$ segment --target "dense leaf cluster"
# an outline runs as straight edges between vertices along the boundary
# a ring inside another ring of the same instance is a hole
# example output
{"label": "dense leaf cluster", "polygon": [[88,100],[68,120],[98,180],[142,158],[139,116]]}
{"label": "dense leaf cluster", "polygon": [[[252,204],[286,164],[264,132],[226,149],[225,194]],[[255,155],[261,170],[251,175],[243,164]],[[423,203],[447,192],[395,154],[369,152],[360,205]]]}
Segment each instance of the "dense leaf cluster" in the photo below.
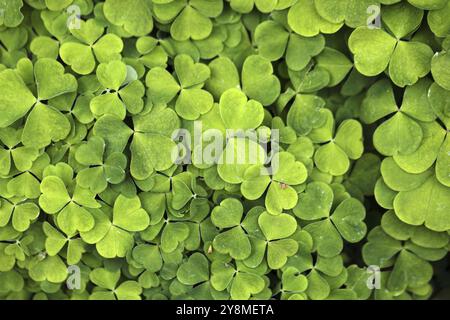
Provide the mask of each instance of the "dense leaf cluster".
{"label": "dense leaf cluster", "polygon": [[[450,229],[450,0],[0,0],[0,299],[426,299],[445,288],[449,280],[447,265]],[[215,164],[196,161],[195,155],[205,152],[206,143],[188,150],[193,164],[174,163],[172,153],[177,143],[171,136],[180,127],[194,132],[195,122],[201,120],[205,143],[208,130],[251,130],[271,140],[276,129],[279,133],[279,150],[267,150],[248,137],[233,137],[224,141]],[[257,160],[244,153],[244,160],[221,161],[243,144],[257,150]],[[279,169],[271,172],[263,160],[276,154]],[[381,22],[374,26],[369,8],[380,8]],[[80,270],[80,288],[68,286]],[[380,275],[380,288],[371,287]]]}

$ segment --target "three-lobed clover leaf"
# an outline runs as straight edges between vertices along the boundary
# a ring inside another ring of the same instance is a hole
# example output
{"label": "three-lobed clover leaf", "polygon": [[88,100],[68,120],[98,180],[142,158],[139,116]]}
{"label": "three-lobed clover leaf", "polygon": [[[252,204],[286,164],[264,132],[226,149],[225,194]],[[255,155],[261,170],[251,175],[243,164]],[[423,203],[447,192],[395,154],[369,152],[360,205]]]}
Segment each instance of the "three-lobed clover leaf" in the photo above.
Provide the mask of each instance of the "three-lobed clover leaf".
{"label": "three-lobed clover leaf", "polygon": [[184,41],[189,39],[198,40],[204,39],[211,34],[213,26],[211,19],[220,15],[223,9],[223,1],[177,0],[172,0],[170,1],[160,0],[153,3],[153,11],[155,18],[161,21],[169,22],[172,21],[170,28],[170,34],[175,40]]}
{"label": "three-lobed clover leaf", "polygon": [[237,300],[248,299],[264,290],[266,284],[263,277],[264,271],[268,268],[264,266],[260,266],[256,269],[247,268],[242,263],[236,262],[236,267],[233,264],[216,261],[211,264],[211,284],[213,288],[219,291],[222,291],[226,289],[230,291],[231,298]]}
{"label": "three-lobed clover leaf", "polygon": [[387,267],[393,265],[393,269],[389,276],[387,283],[387,288],[392,291],[402,291],[408,286],[417,287],[425,284],[429,282],[433,273],[431,265],[428,260],[440,259],[438,256],[442,254],[434,251],[437,249],[426,249],[409,242],[403,243],[393,238],[384,232],[381,227],[376,227],[369,233],[368,242],[363,248],[363,258],[368,265],[378,265],[381,267]]}
{"label": "three-lobed clover leaf", "polygon": [[120,184],[125,178],[125,171],[127,163],[127,158],[121,153],[113,153],[106,158],[104,157],[105,147],[105,142],[101,137],[93,136],[87,143],[80,145],[75,154],[75,158],[81,165],[89,167],[80,171],[77,175],[77,182],[81,187],[90,189],[93,193],[98,194],[102,192],[107,188],[108,184]]}
{"label": "three-lobed clover leaf", "polygon": [[119,284],[121,273],[120,269],[116,270],[111,270],[104,268],[95,268],[89,275],[90,280],[98,287],[95,287],[92,293],[89,297],[90,300],[141,300],[142,287],[135,281],[124,281]]}
{"label": "three-lobed clover leaf", "polygon": [[49,256],[54,256],[58,255],[63,248],[67,245],[67,251],[66,255],[68,264],[71,265],[75,265],[79,263],[83,255],[86,251],[86,245],[81,238],[68,238],[48,223],[44,221],[43,228],[44,232],[46,236],[45,245],[46,251]]}
{"label": "three-lobed clover leaf", "polygon": [[289,238],[297,230],[297,223],[294,217],[288,214],[273,215],[266,212],[262,212],[258,219],[258,224],[265,238],[265,245],[263,240],[258,241],[255,247],[255,251],[250,259],[257,255],[262,255],[264,258],[264,251],[266,251],[267,261],[268,266],[272,269],[280,269],[285,265],[289,257],[294,255],[298,249],[298,245],[296,241]]}
{"label": "three-lobed clover leaf", "polygon": [[374,145],[381,153],[387,156],[406,155],[410,154],[416,151],[420,145],[423,139],[423,131],[417,120],[430,122],[436,118],[429,103],[426,98],[426,93],[430,85],[428,81],[424,80],[406,89],[402,106],[398,109],[395,99],[392,86],[387,80],[380,80],[373,85],[369,90],[367,95],[363,102],[361,110],[361,119],[366,123],[372,123],[392,113],[396,112],[392,117],[380,125],[376,130],[374,134]]}
{"label": "three-lobed clover leaf", "polygon": [[3,176],[7,176],[16,169],[22,172],[27,171],[31,169],[35,160],[39,157],[39,150],[32,147],[20,145],[22,133],[22,130],[16,130],[10,127],[0,129],[0,140],[4,147],[5,148],[0,149],[0,174]]}
{"label": "three-lobed clover leaf", "polygon": [[323,143],[316,151],[314,155],[314,161],[318,169],[334,176],[344,175],[350,169],[350,159],[353,160],[359,159],[362,155],[364,150],[362,125],[356,120],[352,119],[343,121],[338,128],[334,138],[333,139],[334,127],[334,121],[330,115],[329,118],[332,121],[329,121],[321,128],[314,129],[309,135],[312,141],[318,143]]}
{"label": "three-lobed clover leaf", "polygon": [[173,153],[176,148],[175,142],[171,138],[174,132],[180,128],[180,120],[173,109],[160,105],[153,108],[148,114],[134,116],[134,134],[131,146],[131,157],[130,170],[133,177],[139,180],[146,180],[155,171],[163,171],[168,169],[176,162],[173,157]]}
{"label": "three-lobed clover leaf", "polygon": [[27,202],[20,198],[14,198],[10,199],[3,199],[0,206],[0,227],[5,227],[10,221],[14,229],[20,232],[23,232],[29,229],[30,225],[39,217],[40,211],[39,207],[35,203],[31,202]]}
{"label": "three-lobed clover leaf", "polygon": [[305,193],[300,194],[298,205],[293,209],[294,214],[305,221],[313,221],[305,226],[304,230],[310,233],[315,242],[314,247],[321,256],[328,257],[332,257],[338,255],[341,251],[343,247],[343,243],[342,238],[349,242],[354,243],[359,241],[365,236],[367,229],[366,225],[363,221],[365,217],[365,208],[359,201],[354,198],[348,198],[341,202],[334,210],[333,214],[330,215],[333,203],[334,196],[333,191],[329,186],[322,182],[313,182],[308,184]]}
{"label": "three-lobed clover leaf", "polygon": [[158,67],[153,68],[147,75],[146,82],[152,101],[156,104],[167,104],[176,97],[175,109],[179,116],[187,120],[196,120],[202,115],[208,112],[213,106],[214,100],[212,95],[208,92],[202,89],[205,82],[210,76],[210,71],[208,67],[201,63],[195,63],[190,56],[183,54],[177,56],[174,61],[177,80],[165,69]]}
{"label": "three-lobed clover leaf", "polygon": [[421,22],[423,17],[423,11],[414,7],[407,3],[401,1],[401,3],[386,7],[381,14],[384,23],[391,34],[382,29],[370,28],[365,26],[355,29],[349,39],[349,47],[354,55],[355,65],[358,71],[367,76],[374,76],[380,74],[389,66],[388,70],[390,78],[397,86],[402,87],[414,84],[430,72],[431,68],[430,62],[433,56],[433,51],[427,44],[412,40],[411,41],[401,40],[417,29]]}
{"label": "three-lobed clover leaf", "polygon": [[224,232],[222,232],[214,238],[213,245],[216,250],[224,254],[229,254],[233,259],[242,260],[248,258],[252,251],[251,243],[249,238],[249,234],[246,232],[245,221],[242,221],[244,209],[240,201],[234,198],[230,198],[222,201],[219,206],[215,207],[212,211],[211,216],[211,220],[214,225],[221,229],[228,229]]}
{"label": "three-lobed clover leaf", "polygon": [[95,199],[95,194],[89,190],[78,186],[73,178],[73,169],[65,163],[58,163],[57,165],[47,167],[44,172],[44,176],[40,187],[42,194],[39,198],[39,206],[48,214],[57,214],[56,218],[58,225],[67,235],[72,236],[78,231],[86,232],[92,229],[96,222],[87,208],[97,208],[101,206]]}
{"label": "three-lobed clover leaf", "polygon": [[133,232],[137,232],[145,230],[150,225],[150,219],[148,214],[142,207],[140,198],[136,196],[130,198],[120,195],[115,199],[112,212],[104,212],[99,209],[89,210],[94,219],[95,223],[93,228],[87,231],[80,233],[81,238],[86,242],[90,244],[95,244],[100,255],[106,258],[125,257],[127,253],[131,251],[134,243]]}
{"label": "three-lobed clover leaf", "polygon": [[[449,245],[448,192],[450,184],[450,102],[449,68],[450,32],[448,0],[231,0],[227,3],[217,0],[0,0],[0,299],[60,299],[285,300],[428,299],[446,294],[442,277]],[[366,237],[367,225],[373,228],[363,246],[353,245]],[[78,266],[80,288],[72,290],[70,285],[77,284]]]}
{"label": "three-lobed clover leaf", "polygon": [[103,94],[95,97],[90,100],[90,109],[94,116],[99,117],[106,114],[114,115],[123,120],[125,118],[127,111],[132,114],[136,114],[142,111],[144,107],[143,97],[145,92],[145,87],[138,79],[129,79],[131,67],[118,60],[115,60],[108,63],[103,63],[99,65],[96,72],[98,80],[104,88]]}
{"label": "three-lobed clover leaf", "polygon": [[280,213],[284,210],[292,209],[297,204],[298,196],[294,187],[299,185],[306,181],[308,174],[305,166],[301,161],[296,161],[295,156],[288,152],[279,152],[273,156],[271,166],[272,173],[264,167],[260,165],[254,165],[249,167],[244,174],[244,180],[241,185],[241,192],[248,200],[255,200],[261,197],[267,188],[265,203],[268,212],[275,215]]}
{"label": "three-lobed clover leaf", "polygon": [[104,34],[104,28],[99,21],[93,19],[85,21],[80,21],[80,28],[70,30],[73,37],[66,40],[60,47],[60,55],[62,60],[71,67],[74,72],[83,75],[88,75],[95,69],[97,62],[104,63],[114,60],[120,60],[123,47],[123,40],[113,33]]}
{"label": "three-lobed clover leaf", "polygon": [[49,145],[52,141],[56,142],[64,139],[69,135],[71,128],[71,123],[57,108],[49,104],[45,104],[40,101],[51,100],[77,90],[78,86],[76,78],[70,74],[66,74],[63,66],[57,61],[48,58],[38,59],[34,66],[34,79],[37,89],[37,98],[33,107],[26,120],[22,135],[22,143],[26,146],[31,146],[35,148],[41,148]]}
{"label": "three-lobed clover leaf", "polygon": [[305,68],[313,57],[319,54],[325,48],[325,39],[321,34],[313,37],[304,37],[294,33],[291,33],[289,28],[283,24],[275,20],[268,20],[258,25],[255,31],[255,40],[260,51],[259,54],[271,61],[275,61],[285,56],[287,66],[290,70],[299,71]]}

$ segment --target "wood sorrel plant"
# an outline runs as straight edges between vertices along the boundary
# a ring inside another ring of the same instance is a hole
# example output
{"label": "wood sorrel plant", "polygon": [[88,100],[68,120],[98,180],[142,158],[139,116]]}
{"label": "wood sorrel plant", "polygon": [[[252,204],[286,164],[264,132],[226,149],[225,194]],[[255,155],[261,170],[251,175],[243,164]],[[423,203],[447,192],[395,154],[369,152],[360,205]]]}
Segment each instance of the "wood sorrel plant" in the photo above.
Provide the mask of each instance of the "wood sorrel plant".
{"label": "wood sorrel plant", "polygon": [[423,299],[446,296],[450,225],[450,0],[303,0],[252,1],[234,0],[0,0],[0,299]]}

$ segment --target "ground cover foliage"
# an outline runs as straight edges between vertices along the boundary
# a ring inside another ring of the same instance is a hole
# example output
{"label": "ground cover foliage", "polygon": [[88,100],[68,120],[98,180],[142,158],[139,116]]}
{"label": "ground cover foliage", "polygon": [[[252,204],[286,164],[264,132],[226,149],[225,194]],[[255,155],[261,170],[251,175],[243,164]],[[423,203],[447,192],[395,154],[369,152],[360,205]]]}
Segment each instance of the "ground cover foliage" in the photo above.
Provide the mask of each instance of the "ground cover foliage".
{"label": "ground cover foliage", "polygon": [[[0,299],[314,299],[414,299],[449,298],[450,172],[450,1],[444,0],[49,0],[0,0]],[[211,132],[226,134],[231,130],[248,130],[272,147],[264,148],[250,137],[235,136],[221,142],[212,163],[199,160],[198,155],[208,154]],[[192,134],[191,148],[179,148],[185,162],[174,162],[172,151],[180,146],[172,134],[181,128]],[[243,161],[236,155],[239,145],[249,146],[243,154]],[[278,170],[270,170],[268,159],[277,159]],[[199,122],[202,143],[193,140]]]}

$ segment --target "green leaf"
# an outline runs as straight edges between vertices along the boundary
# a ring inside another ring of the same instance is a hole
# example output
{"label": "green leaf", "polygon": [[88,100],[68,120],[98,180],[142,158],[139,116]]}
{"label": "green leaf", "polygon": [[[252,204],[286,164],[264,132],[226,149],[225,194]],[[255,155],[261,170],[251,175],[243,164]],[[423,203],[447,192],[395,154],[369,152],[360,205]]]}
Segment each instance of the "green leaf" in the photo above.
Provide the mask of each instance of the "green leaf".
{"label": "green leaf", "polygon": [[189,228],[187,224],[181,223],[168,223],[166,227],[165,227],[161,236],[161,247],[163,251],[169,253],[173,252],[177,248],[179,244],[187,239],[189,235]]}
{"label": "green leaf", "polygon": [[302,183],[306,181],[307,176],[307,172],[306,168],[302,162],[296,160],[294,156],[290,153],[286,152],[281,152],[275,155],[275,159],[272,159],[272,166],[274,170],[273,175],[273,180],[279,182],[284,183],[290,185],[297,185]]}
{"label": "green leaf", "polygon": [[132,156],[131,161],[131,173],[136,179],[143,180],[149,177],[155,170],[160,171],[166,170],[173,165],[172,153],[176,146],[173,140],[168,137],[162,135],[150,133],[135,133],[131,147]]}
{"label": "green leaf", "polygon": [[193,59],[188,55],[182,54],[175,57],[174,62],[176,73],[182,87],[186,89],[202,84],[210,77],[210,72],[209,68],[205,64],[199,63],[195,63]]}
{"label": "green leaf", "polygon": [[68,193],[63,181],[59,177],[55,176],[50,176],[43,179],[40,187],[42,194],[39,199],[39,204],[42,209],[46,212],[50,214],[56,213],[62,209],[71,199]]}
{"label": "green leaf", "polygon": [[378,81],[370,87],[363,101],[361,109],[361,120],[367,124],[370,124],[398,110],[394,95],[392,86],[387,79],[383,79]]}
{"label": "green leaf", "polygon": [[67,137],[70,133],[71,125],[68,119],[59,111],[55,108],[51,106],[38,103],[32,110],[28,116],[25,125],[22,137],[22,141],[25,146],[30,146],[36,148],[42,148],[47,146],[52,142],[57,142]]}
{"label": "green leaf", "polygon": [[419,27],[422,20],[424,14],[423,10],[421,10],[412,6],[406,2],[398,2],[400,3],[385,7],[381,16],[382,20],[386,25],[387,27],[397,39],[403,38],[415,30]]}
{"label": "green leaf", "polygon": [[381,167],[381,173],[383,177],[383,180],[390,189],[397,191],[407,191],[412,190],[420,186],[432,175],[432,171],[430,170],[416,174],[412,174],[403,170],[401,167],[399,167],[394,158],[387,158],[382,161]]}
{"label": "green leaf", "polygon": [[231,287],[230,293],[233,299],[238,300],[242,300],[249,299],[251,296],[260,292],[264,289],[265,285],[264,280],[260,277],[254,274],[241,272],[238,272],[236,275]]}
{"label": "green leaf", "polygon": [[230,129],[240,129],[244,130],[257,128],[262,123],[264,116],[263,106],[258,102],[254,100],[247,101],[247,98],[243,92],[238,89],[230,89],[222,94],[219,105],[220,109],[220,115],[226,127]]}
{"label": "green leaf", "polygon": [[342,251],[343,247],[343,242],[341,237],[329,219],[327,219],[320,221],[311,223],[304,227],[304,230],[311,234],[311,235],[314,240],[314,245],[315,249],[319,255],[326,257],[332,257],[338,255]]}
{"label": "green leaf", "polygon": [[150,3],[142,0],[128,0],[124,1],[116,0],[107,0],[104,4],[103,11],[106,19],[115,25],[123,27],[129,34],[136,36],[143,36],[149,34],[153,28],[153,22]]}
{"label": "green leaf", "polygon": [[285,265],[288,260],[288,258],[296,254],[298,250],[298,244],[295,240],[291,239],[281,239],[283,240],[272,241],[268,243],[267,248],[267,263],[270,268],[275,270],[280,269],[285,266]]}
{"label": "green leaf", "polygon": [[78,205],[75,202],[71,202],[65,206],[57,216],[57,220],[58,224],[62,231],[69,235],[74,235],[78,231],[85,232],[91,230],[94,226],[95,221],[91,214],[83,207]]}
{"label": "green leaf", "polygon": [[326,184],[322,182],[312,182],[307,185],[305,192],[300,194],[298,203],[294,210],[295,215],[302,219],[307,220],[314,220],[327,217],[329,216],[334,197],[332,189]]}
{"label": "green leaf", "polygon": [[280,24],[274,21],[269,20],[263,22],[259,24],[255,30],[255,41],[258,46],[261,55],[265,58],[271,61],[275,61],[279,59],[284,55],[290,36],[286,29]]}
{"label": "green leaf", "polygon": [[265,163],[266,159],[266,154],[261,145],[254,141],[247,138],[230,138],[225,148],[218,161],[218,166],[217,168],[219,176],[226,182],[234,184],[242,183],[244,180],[244,176],[247,169],[253,165],[259,165]]}
{"label": "green leaf", "polygon": [[211,214],[211,219],[214,224],[221,229],[234,227],[239,225],[241,221],[243,214],[243,208],[241,203],[238,199],[230,198],[222,201],[219,206],[214,208]]}
{"label": "green leaf", "polygon": [[437,178],[439,182],[448,187],[450,186],[450,168],[449,166],[450,162],[448,150],[449,150],[450,143],[450,139],[447,133],[447,137],[442,145],[437,158],[436,169],[436,178]]}
{"label": "green leaf", "polygon": [[219,100],[222,94],[229,89],[239,87],[240,85],[240,78],[237,70],[235,65],[232,60],[226,57],[218,57],[212,61],[209,65],[209,67],[211,74],[210,78],[206,81],[205,86],[208,91],[213,95],[216,100]]}
{"label": "green leaf", "polygon": [[133,249],[132,253],[133,259],[139,263],[147,270],[151,272],[156,272],[162,269],[163,262],[162,257],[158,246],[154,245],[140,244]]}
{"label": "green leaf", "polygon": [[22,79],[12,70],[5,70],[0,73],[0,113],[2,114],[2,118],[0,121],[0,128],[4,128],[7,127],[25,115],[29,111],[36,101],[36,99],[27,87]]}
{"label": "green leaf", "polygon": [[190,6],[186,6],[181,13],[172,24],[170,30],[171,35],[175,40],[182,41],[190,39],[197,40],[204,39],[210,35],[212,31],[212,24],[211,20],[203,15],[196,9]]}
{"label": "green leaf", "polygon": [[358,121],[350,119],[352,120],[346,120],[342,122],[337,131],[335,139],[336,144],[347,154],[350,159],[354,160],[359,159],[362,155],[364,151],[363,136],[363,129],[361,125]]}
{"label": "green leaf", "polygon": [[[436,0],[436,6],[441,3],[444,3],[444,5],[437,8],[432,8],[437,10],[430,11],[427,17],[428,24],[431,30],[436,36],[440,37],[444,37],[450,35],[450,24],[447,18],[450,11],[450,5],[448,1],[440,0]],[[413,0],[416,2],[418,0]]]}
{"label": "green leaf", "polygon": [[326,280],[320,275],[320,273],[315,270],[312,270],[308,275],[307,277],[308,281],[308,287],[306,291],[307,294],[311,299],[316,300],[322,300],[328,297],[330,293],[330,287]]}
{"label": "green leaf", "polygon": [[134,240],[132,235],[126,231],[112,225],[110,225],[105,234],[103,238],[96,243],[96,248],[98,252],[102,257],[111,259],[117,257],[125,257],[127,253],[131,250],[134,244]]}
{"label": "green leaf", "polygon": [[393,53],[389,67],[389,74],[393,82],[399,87],[403,87],[415,84],[419,79],[425,76],[430,72],[431,68],[430,62],[433,56],[433,50],[426,44],[418,42],[411,42],[399,41],[396,48]]}
{"label": "green leaf", "polygon": [[233,258],[237,260],[242,260],[247,258],[250,256],[252,249],[251,244],[248,237],[244,231],[239,225],[227,231],[221,233],[214,238],[213,245],[214,249],[223,254],[229,254]]}
{"label": "green leaf", "polygon": [[132,198],[128,198],[122,195],[119,195],[114,204],[113,219],[113,223],[117,226],[122,228],[128,231],[142,231],[147,228],[150,223],[149,217],[147,213],[141,206],[141,202],[138,196]]}
{"label": "green leaf", "polygon": [[340,51],[330,48],[326,47],[316,58],[317,66],[326,70],[330,75],[330,82],[328,85],[329,87],[333,87],[339,84],[346,76],[350,71],[353,66],[352,62],[342,53]]}
{"label": "green leaf", "polygon": [[438,182],[435,177],[431,176],[426,182],[416,189],[410,191],[402,192],[394,199],[394,206],[397,216],[404,222],[413,225],[421,225],[423,224],[430,229],[436,231],[445,231],[450,229],[450,220],[447,213],[450,205],[449,189]]}
{"label": "green leaf", "polygon": [[342,237],[349,242],[354,243],[358,242],[363,239],[366,234],[367,230],[366,224],[363,221],[365,217],[365,208],[362,203],[357,200],[353,198],[349,198],[345,200],[337,207],[332,216],[331,219],[335,225]]}
{"label": "green leaf", "polygon": [[75,156],[77,161],[84,165],[103,165],[103,155],[105,148],[105,142],[102,138],[93,136],[87,143],[81,145],[77,150]]}
{"label": "green leaf", "polygon": [[99,268],[92,270],[89,275],[90,280],[95,284],[100,287],[106,289],[113,290],[115,289],[120,277],[120,270],[116,270],[114,271],[103,268]]}
{"label": "green leaf", "polygon": [[449,70],[450,62],[450,54],[447,50],[434,55],[432,59],[431,66],[431,71],[434,79],[438,85],[447,90],[450,90],[450,74]]}
{"label": "green leaf", "polygon": [[186,90],[182,89],[180,93],[179,97],[176,102],[175,109],[179,116],[187,120],[197,120],[200,116],[209,112],[213,106],[214,102],[213,96],[208,92],[204,90],[200,89],[190,89]]}
{"label": "green leaf", "polygon": [[84,75],[90,74],[95,68],[96,62],[94,56],[90,47],[80,43],[74,42],[66,42],[60,47],[60,51],[59,53],[63,61],[67,64],[71,66],[72,70],[79,74]]}
{"label": "green leaf", "polygon": [[326,20],[318,13],[313,0],[300,0],[288,10],[288,22],[293,31],[303,36],[307,37],[311,37],[317,35],[321,33],[331,34],[336,32],[342,27],[343,23],[333,23]]}
{"label": "green leaf", "polygon": [[344,174],[348,171],[350,166],[350,162],[348,157],[346,153],[334,142],[330,142],[325,145],[320,147],[316,152],[314,156],[314,161],[317,167],[322,171],[330,174],[334,176],[339,176]]}
{"label": "green leaf", "polygon": [[166,103],[173,99],[180,89],[180,87],[176,81],[169,72],[164,69],[159,67],[155,67],[150,70],[147,75],[146,80],[146,84],[149,89],[150,95],[153,102],[158,103]]}
{"label": "green leaf", "polygon": [[374,144],[377,150],[384,155],[389,156],[393,156],[398,154],[407,155],[416,151],[419,147],[423,139],[423,131],[420,125],[415,121],[403,113],[398,111],[393,117],[386,121],[377,128],[374,134]]}
{"label": "green leaf", "polygon": [[285,184],[274,181],[270,185],[266,196],[265,203],[267,209],[270,214],[276,215],[280,214],[284,210],[288,210],[293,209],[296,205],[298,201],[298,195],[294,188]]}
{"label": "green leaf", "polygon": [[44,260],[39,262],[30,268],[29,274],[32,280],[39,281],[47,281],[53,283],[62,283],[66,279],[67,275],[67,267],[59,256],[47,256]]}
{"label": "green leaf", "polygon": [[38,95],[39,100],[48,100],[67,93],[77,91],[78,85],[76,78],[70,74],[64,74],[64,67],[59,63],[52,59],[44,58],[39,60],[35,63],[34,72],[37,85]]}
{"label": "green leaf", "polygon": [[375,76],[383,72],[387,68],[397,43],[396,39],[381,29],[370,29],[367,27],[359,27],[353,31],[349,39],[349,48],[354,55],[354,62],[355,66],[359,72],[366,76]]}
{"label": "green leaf", "polygon": [[287,124],[292,128],[300,135],[305,135],[309,133],[312,129],[317,128],[323,125],[326,120],[326,116],[322,109],[326,105],[325,101],[321,98],[317,96],[313,95],[298,95],[295,100],[288,113],[287,118]]}
{"label": "green leaf", "polygon": [[287,214],[273,215],[265,212],[260,215],[258,219],[258,223],[266,239],[270,241],[275,240],[287,238],[293,234],[297,228],[297,224],[295,218]]}
{"label": "green leaf", "polygon": [[378,6],[380,1],[374,0],[345,0],[337,2],[330,0],[314,0],[315,6],[319,15],[329,21],[335,23],[341,23],[345,21],[346,25],[347,25],[353,28],[361,26],[366,25],[368,17],[367,11],[370,6]]}
{"label": "green leaf", "polygon": [[209,280],[209,266],[207,258],[202,254],[198,253],[194,253],[194,254],[190,256],[186,262],[181,265],[177,271],[177,279],[182,283],[188,285],[195,285],[202,282]]}
{"label": "green leaf", "polygon": [[272,104],[278,97],[280,93],[281,87],[279,79],[273,74],[273,68],[271,62],[264,58],[258,55],[248,56],[243,65],[242,74],[242,80],[243,90],[250,98],[258,101],[265,106]]}
{"label": "green leaf", "polygon": [[24,17],[20,10],[23,6],[23,0],[13,0],[9,1],[3,0],[5,1],[0,1],[0,8],[3,12],[0,18],[0,24],[10,28],[19,26],[22,21]]}

